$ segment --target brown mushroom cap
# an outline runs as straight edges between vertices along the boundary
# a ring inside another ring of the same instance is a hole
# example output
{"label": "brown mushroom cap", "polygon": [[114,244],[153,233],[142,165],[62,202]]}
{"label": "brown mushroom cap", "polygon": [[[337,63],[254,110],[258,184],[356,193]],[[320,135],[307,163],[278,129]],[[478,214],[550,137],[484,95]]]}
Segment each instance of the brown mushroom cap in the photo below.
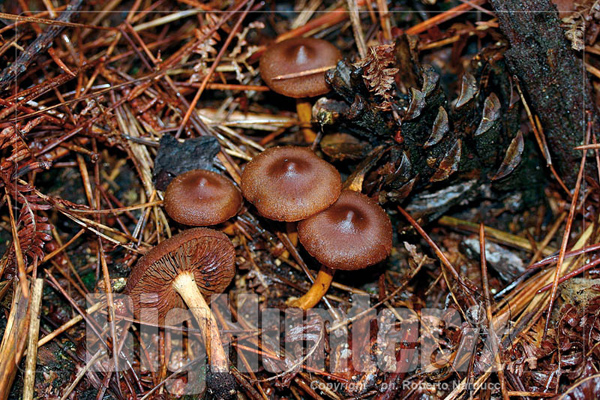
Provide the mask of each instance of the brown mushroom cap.
{"label": "brown mushroom cap", "polygon": [[246,166],[242,174],[241,185],[242,192],[245,198],[256,207],[260,214],[270,219],[290,222],[302,220],[325,209],[335,202],[341,192],[341,178],[339,173],[332,165],[318,157],[314,152],[307,148],[291,146],[269,148],[255,157]]}
{"label": "brown mushroom cap", "polygon": [[166,212],[172,219],[182,224],[193,226],[207,226],[219,224],[235,216],[239,211],[242,205],[242,197],[240,192],[230,180],[215,172],[200,169],[186,172],[174,178],[166,189],[164,201]]}
{"label": "brown mushroom cap", "polygon": [[349,270],[361,269],[384,260],[390,254],[392,247],[392,225],[387,213],[377,204],[363,194],[345,189],[334,204],[326,210],[303,221],[298,224],[298,230],[299,240],[310,254],[324,265],[332,269]]}
{"label": "brown mushroom cap", "polygon": [[[135,312],[139,311],[141,300],[146,300],[143,307],[156,307],[160,319],[164,318],[167,312],[173,308],[185,308],[183,300],[173,287],[172,283],[181,273],[188,272],[192,273],[198,287],[204,296],[223,292],[235,275],[235,248],[227,236],[221,232],[206,228],[194,228],[182,232],[164,241],[152,249],[138,261],[132,271],[127,283],[126,292],[131,296]],[[149,295],[142,298],[142,294]]]}
{"label": "brown mushroom cap", "polygon": [[278,80],[272,80],[278,76],[302,72],[329,66],[334,66],[341,58],[341,52],[334,46],[325,40],[310,38],[294,38],[277,43],[268,47],[260,59],[260,74],[265,83],[274,91],[288,97],[298,98],[318,96],[327,93],[330,89],[325,80],[325,72],[318,73],[300,77]]}

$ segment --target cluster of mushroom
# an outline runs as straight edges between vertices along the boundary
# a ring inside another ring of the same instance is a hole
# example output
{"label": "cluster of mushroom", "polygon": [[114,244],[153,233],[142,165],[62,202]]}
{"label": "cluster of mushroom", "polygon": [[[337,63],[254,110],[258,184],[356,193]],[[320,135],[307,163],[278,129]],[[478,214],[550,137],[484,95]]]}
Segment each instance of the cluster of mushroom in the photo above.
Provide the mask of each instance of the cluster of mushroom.
{"label": "cluster of mushroom", "polygon": [[[392,229],[390,220],[384,210],[366,196],[352,191],[342,191],[341,174],[331,165],[306,148],[287,146],[267,149],[249,162],[242,174],[241,193],[233,182],[217,173],[205,170],[194,170],[176,176],[166,189],[164,203],[167,214],[178,223],[196,228],[186,230],[159,244],[138,261],[131,273],[126,289],[133,301],[134,310],[138,316],[144,299],[151,295],[145,306],[155,308],[163,322],[169,310],[187,305],[201,328],[211,369],[207,379],[208,390],[215,398],[231,398],[235,396],[235,380],[229,372],[228,360],[222,345],[216,321],[203,297],[222,292],[229,285],[235,274],[235,248],[225,233],[204,227],[220,224],[235,216],[241,210],[244,196],[265,217],[276,221],[297,222],[299,239],[308,252],[323,265],[310,291],[290,304],[306,310],[315,306],[328,290],[335,269],[355,270],[380,262],[389,255],[392,245]],[[327,42],[315,39],[290,39],[269,47],[260,61],[261,76],[274,91],[298,99],[297,105],[300,122],[309,124],[311,118],[310,105],[305,99],[329,92],[323,73],[341,58],[340,51]],[[309,128],[303,130],[307,141],[315,140]]]}
{"label": "cluster of mushroom", "polygon": [[269,219],[288,222],[299,222],[297,227],[299,240],[310,255],[319,261],[322,265],[313,285],[305,295],[288,304],[306,310],[315,306],[326,293],[332,281],[335,270],[358,270],[382,261],[390,254],[392,246],[392,225],[386,212],[368,197],[358,192],[343,190],[339,172],[330,164],[320,158],[308,148],[285,146],[270,148],[253,158],[243,171],[241,186],[244,197],[255,206],[259,213]]}
{"label": "cluster of mushroom", "polygon": [[[315,306],[326,293],[333,279],[334,269],[354,270],[378,263],[388,256],[392,247],[392,229],[390,220],[384,210],[366,196],[352,191],[343,191],[339,172],[331,165],[314,154],[311,150],[299,147],[275,147],[265,151],[253,159],[246,167],[243,173],[241,186],[244,197],[255,206],[260,214],[273,220],[291,222],[300,221],[297,228],[300,241],[309,253],[320,262],[322,266],[312,287],[304,296],[288,303],[292,306],[306,310]],[[325,71],[333,67],[341,58],[341,53],[335,46],[323,40],[308,38],[294,38],[277,43],[267,48],[260,61],[260,75],[272,90],[280,94],[297,99],[298,116],[301,123],[310,124],[312,112],[308,98],[325,94],[330,90],[325,80]],[[305,126],[302,131],[307,142],[314,142],[315,134]]]}

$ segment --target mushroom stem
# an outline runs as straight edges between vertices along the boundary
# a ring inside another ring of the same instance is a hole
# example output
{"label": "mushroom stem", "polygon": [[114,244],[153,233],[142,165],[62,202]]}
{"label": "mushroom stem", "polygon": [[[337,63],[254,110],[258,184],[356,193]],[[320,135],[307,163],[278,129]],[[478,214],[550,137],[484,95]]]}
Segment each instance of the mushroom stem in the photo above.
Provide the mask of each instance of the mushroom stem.
{"label": "mushroom stem", "polygon": [[286,222],[286,232],[292,244],[295,246],[297,245],[298,241],[297,223],[295,222]]}
{"label": "mushroom stem", "polygon": [[310,101],[304,98],[299,98],[301,99],[297,99],[296,105],[297,111],[298,116],[304,138],[307,143],[313,143],[317,136],[315,132],[310,128],[312,117],[312,107]]}
{"label": "mushroom stem", "polygon": [[174,289],[182,298],[199,325],[203,335],[209,364],[214,372],[229,372],[228,359],[223,348],[217,324],[211,311],[198,287],[192,274],[190,273],[181,273],[172,283]]}
{"label": "mushroom stem", "polygon": [[307,293],[301,297],[290,302],[290,306],[300,308],[304,310],[309,310],[319,303],[322,298],[327,292],[332,282],[335,270],[322,265],[313,284]]}

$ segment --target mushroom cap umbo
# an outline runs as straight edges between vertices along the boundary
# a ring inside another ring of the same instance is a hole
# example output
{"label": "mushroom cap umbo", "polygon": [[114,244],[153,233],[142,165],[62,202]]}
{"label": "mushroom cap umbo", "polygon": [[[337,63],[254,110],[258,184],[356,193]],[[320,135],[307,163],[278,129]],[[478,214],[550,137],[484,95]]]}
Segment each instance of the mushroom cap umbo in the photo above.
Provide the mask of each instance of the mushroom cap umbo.
{"label": "mushroom cap umbo", "polygon": [[208,226],[222,223],[236,215],[241,208],[243,199],[240,192],[230,180],[220,174],[206,170],[199,169],[189,171],[175,177],[166,189],[164,200],[166,213],[174,220],[182,224],[193,226]]}
{"label": "mushroom cap umbo", "polygon": [[182,299],[171,284],[182,273],[192,273],[199,289],[204,296],[222,293],[230,283],[235,274],[235,249],[229,238],[221,232],[206,228],[192,228],[184,231],[162,242],[152,249],[138,261],[132,270],[126,286],[125,292],[131,297],[135,313],[142,307],[149,308],[156,308],[160,319],[164,318],[169,310],[176,308],[186,308]]}
{"label": "mushroom cap umbo", "polygon": [[300,77],[277,80],[273,79],[278,76],[302,72],[329,66],[334,67],[341,58],[341,52],[334,46],[325,40],[310,38],[293,38],[269,46],[261,57],[259,66],[261,77],[269,88],[278,93],[288,97],[299,98],[318,96],[327,93],[330,89],[325,80],[325,72],[322,72]]}
{"label": "mushroom cap umbo", "polygon": [[253,158],[246,166],[242,174],[241,183],[242,192],[245,198],[256,207],[260,214],[272,220],[292,222],[304,219],[325,209],[335,202],[341,192],[342,185],[340,174],[332,165],[318,157],[315,153],[308,148],[293,146],[271,147]]}
{"label": "mushroom cap umbo", "polygon": [[298,223],[298,236],[301,243],[311,255],[324,265],[332,269],[349,270],[361,269],[384,260],[390,254],[392,247],[392,225],[387,213],[377,204],[368,197],[360,193],[348,190],[344,190],[336,202],[329,208],[303,221]]}

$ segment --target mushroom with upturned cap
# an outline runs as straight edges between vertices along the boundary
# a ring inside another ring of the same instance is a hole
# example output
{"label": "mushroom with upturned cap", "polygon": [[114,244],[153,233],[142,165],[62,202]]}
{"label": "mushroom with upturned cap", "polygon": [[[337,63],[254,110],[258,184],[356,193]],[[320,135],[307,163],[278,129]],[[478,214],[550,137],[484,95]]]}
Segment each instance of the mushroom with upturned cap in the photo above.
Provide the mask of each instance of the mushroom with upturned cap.
{"label": "mushroom with upturned cap", "polygon": [[[310,104],[306,98],[322,95],[331,90],[325,80],[325,74],[326,70],[334,67],[341,58],[341,52],[334,46],[325,40],[310,38],[292,38],[269,46],[261,57],[259,66],[261,77],[272,90],[285,96],[297,99],[297,108],[299,120],[303,124],[310,124],[312,113]],[[316,136],[310,128],[304,128],[303,133],[307,142],[312,142]],[[285,78],[286,75],[305,73],[310,73],[304,76]]]}
{"label": "mushroom with upturned cap", "polygon": [[134,310],[138,316],[141,307],[142,295],[148,300],[148,294],[154,294],[150,301],[145,301],[144,307],[154,307],[158,312],[159,319],[163,321],[169,310],[187,305],[202,330],[210,368],[207,384],[208,390],[218,394],[218,398],[235,398],[235,379],[229,372],[228,360],[222,344],[216,321],[203,296],[220,293],[229,285],[235,274],[235,250],[229,238],[221,232],[206,228],[194,228],[182,232],[160,243],[139,260],[133,269],[127,283],[126,292],[132,299]]}
{"label": "mushroom with upturned cap", "polygon": [[220,174],[206,170],[199,169],[189,171],[175,177],[167,187],[164,198],[165,210],[172,219],[181,224],[193,226],[207,226],[220,224],[236,215],[242,207],[242,197],[240,192],[230,180]]}
{"label": "mushroom with upturned cap", "polygon": [[360,193],[348,190],[344,190],[336,202],[329,208],[303,221],[298,224],[298,232],[300,241],[307,251],[322,264],[316,279],[309,291],[303,297],[288,302],[292,306],[307,310],[315,306],[326,293],[332,281],[335,270],[358,270],[382,261],[390,254],[392,247],[392,225],[387,214],[381,207],[366,196]]}
{"label": "mushroom with upturned cap", "polygon": [[270,148],[257,155],[246,165],[241,178],[241,187],[244,197],[257,208],[260,214],[270,219],[280,221],[293,222],[305,219],[325,209],[335,202],[340,194],[342,186],[340,174],[332,165],[318,157],[314,152],[307,148],[294,146],[283,146]]}

